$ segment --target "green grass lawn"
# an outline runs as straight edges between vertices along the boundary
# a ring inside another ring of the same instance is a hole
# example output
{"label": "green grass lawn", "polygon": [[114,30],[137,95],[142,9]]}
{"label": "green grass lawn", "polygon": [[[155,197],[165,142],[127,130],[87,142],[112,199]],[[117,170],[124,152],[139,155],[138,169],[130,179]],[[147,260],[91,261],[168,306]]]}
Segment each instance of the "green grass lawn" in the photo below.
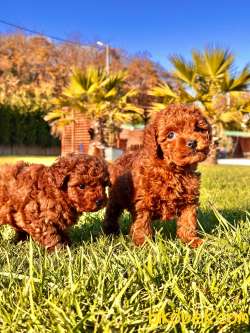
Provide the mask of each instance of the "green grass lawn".
{"label": "green grass lawn", "polygon": [[250,332],[250,215],[246,212],[250,210],[250,168],[222,166],[208,167],[202,166],[201,207],[199,213],[200,229],[205,242],[200,248],[193,250],[175,238],[175,222],[156,223],[156,239],[141,248],[134,247],[127,235],[129,220],[129,216],[125,213],[122,224],[122,235],[115,238],[107,238],[101,232],[101,222],[103,212],[92,214],[84,214],[77,225],[71,230],[72,247],[49,254],[31,241],[15,245],[11,242],[12,232],[8,227],[2,227],[0,241],[0,332],[200,332]]}

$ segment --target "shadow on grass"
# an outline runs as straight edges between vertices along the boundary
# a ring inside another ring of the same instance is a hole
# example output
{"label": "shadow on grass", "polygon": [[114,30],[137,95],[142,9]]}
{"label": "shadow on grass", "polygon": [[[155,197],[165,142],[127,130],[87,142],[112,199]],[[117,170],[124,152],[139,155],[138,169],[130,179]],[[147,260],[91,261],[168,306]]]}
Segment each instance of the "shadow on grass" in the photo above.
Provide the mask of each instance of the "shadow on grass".
{"label": "shadow on grass", "polygon": [[[198,213],[198,219],[200,226],[200,228],[205,231],[203,232],[209,233],[213,232],[213,231],[219,224],[218,220],[212,209],[209,210],[199,210]],[[241,221],[245,221],[247,216],[247,211],[250,212],[250,206],[246,211],[234,209],[222,209],[218,210],[218,213],[224,217],[229,223],[233,225],[237,225],[237,223]]]}
{"label": "shadow on grass", "polygon": [[[92,214],[89,214],[83,222],[78,224],[73,227],[70,233],[70,237],[74,245],[75,244],[90,241],[95,241],[103,234],[102,229],[102,218]],[[218,220],[214,213],[212,209],[208,210],[199,210],[198,213],[199,229],[207,233],[216,233],[216,229],[219,224]],[[174,219],[170,221],[154,221],[154,229],[162,234],[165,239],[176,239],[176,223]],[[237,210],[229,210],[223,209],[217,211],[231,224],[236,226],[237,222],[246,220],[246,211]],[[129,213],[125,212],[121,218],[120,222],[121,234],[128,235],[131,222],[131,218]],[[247,211],[250,211],[250,206],[249,208]]]}
{"label": "shadow on grass", "polygon": [[[70,238],[72,242],[72,246],[76,247],[83,243],[90,242],[94,242],[104,236],[102,229],[103,214],[92,213],[94,214],[87,213],[82,216],[79,222],[70,229]],[[201,233],[216,234],[217,227],[219,226],[219,222],[212,209],[200,209],[198,212],[199,229]],[[174,240],[176,237],[176,222],[173,220],[169,221],[154,221],[154,230],[160,233],[164,239],[168,240],[169,239]],[[239,222],[247,220],[247,211],[250,212],[250,207],[244,211],[235,209],[224,209],[218,210],[218,213],[222,215],[230,224],[235,225]],[[14,243],[15,237],[15,231],[9,226],[3,226],[0,231],[0,236],[1,244],[8,244],[9,242]],[[121,234],[125,236],[129,234],[129,230],[131,223],[130,213],[124,212],[120,221]]]}

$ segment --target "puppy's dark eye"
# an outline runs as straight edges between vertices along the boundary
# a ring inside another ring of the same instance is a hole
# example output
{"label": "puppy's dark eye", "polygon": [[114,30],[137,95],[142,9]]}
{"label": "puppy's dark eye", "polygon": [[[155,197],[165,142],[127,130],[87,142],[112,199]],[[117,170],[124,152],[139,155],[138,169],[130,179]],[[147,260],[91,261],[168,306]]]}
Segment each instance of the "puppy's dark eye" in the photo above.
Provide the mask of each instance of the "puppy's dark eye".
{"label": "puppy's dark eye", "polygon": [[81,183],[80,185],[79,183],[79,188],[82,189],[86,188],[85,187],[85,185]]}
{"label": "puppy's dark eye", "polygon": [[168,139],[171,140],[175,139],[176,135],[176,133],[172,131],[168,133],[167,136]]}

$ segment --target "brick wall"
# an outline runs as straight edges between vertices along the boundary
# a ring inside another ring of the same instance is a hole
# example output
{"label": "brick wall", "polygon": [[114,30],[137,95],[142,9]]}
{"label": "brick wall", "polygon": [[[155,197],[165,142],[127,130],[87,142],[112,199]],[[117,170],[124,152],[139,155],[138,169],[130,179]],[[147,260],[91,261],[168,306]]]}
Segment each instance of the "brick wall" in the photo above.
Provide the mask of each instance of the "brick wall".
{"label": "brick wall", "polygon": [[144,130],[142,129],[132,129],[134,130],[123,129],[120,134],[120,143],[121,141],[120,147],[125,150],[134,150],[138,149],[142,146],[143,140]]}
{"label": "brick wall", "polygon": [[72,116],[75,121],[65,127],[63,131],[61,142],[61,155],[66,155],[67,153],[74,152],[78,152],[87,153],[90,140],[89,133],[88,135],[88,130],[90,127],[90,121],[84,117],[82,113],[79,111],[72,111]]}

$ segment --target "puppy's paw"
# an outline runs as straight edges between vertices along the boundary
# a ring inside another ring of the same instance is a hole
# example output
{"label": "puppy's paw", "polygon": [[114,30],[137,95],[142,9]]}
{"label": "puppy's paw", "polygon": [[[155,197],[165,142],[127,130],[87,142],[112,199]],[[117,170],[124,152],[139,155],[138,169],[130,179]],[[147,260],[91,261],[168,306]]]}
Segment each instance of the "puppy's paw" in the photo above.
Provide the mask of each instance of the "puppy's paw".
{"label": "puppy's paw", "polygon": [[193,239],[188,243],[189,246],[193,248],[197,248],[198,247],[204,243],[204,240],[198,237],[197,237]]}
{"label": "puppy's paw", "polygon": [[114,225],[112,224],[108,224],[104,223],[102,227],[103,231],[105,235],[119,235],[120,231],[120,229],[119,225],[115,224]]}

